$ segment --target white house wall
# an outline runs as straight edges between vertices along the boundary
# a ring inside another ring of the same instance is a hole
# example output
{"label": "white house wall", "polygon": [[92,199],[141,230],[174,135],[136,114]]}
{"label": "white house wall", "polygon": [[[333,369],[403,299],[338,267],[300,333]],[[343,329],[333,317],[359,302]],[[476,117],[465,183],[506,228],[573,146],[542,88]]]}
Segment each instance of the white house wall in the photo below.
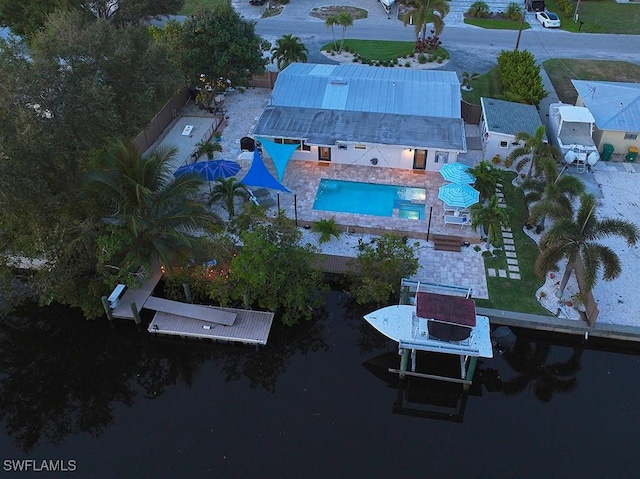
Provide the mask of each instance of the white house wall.
{"label": "white house wall", "polygon": [[[331,163],[360,166],[372,166],[384,168],[397,168],[413,170],[414,154],[413,149],[392,146],[370,145],[358,145],[366,148],[356,148],[356,144],[347,144],[342,149],[335,146],[331,148]],[[318,147],[312,145],[310,151],[296,150],[291,157],[292,160],[313,161],[318,161]],[[436,162],[436,150],[427,150],[426,161],[426,171],[438,171],[444,162],[440,161]],[[446,154],[446,162],[456,162],[459,151],[439,151],[437,152]],[[377,159],[376,164],[371,163],[373,159]]]}
{"label": "white house wall", "polygon": [[[501,133],[489,132],[483,134],[483,160],[491,161],[497,154],[503,160],[513,152],[519,145],[513,145],[516,136]],[[507,142],[507,147],[505,148],[500,146],[501,142]]]}

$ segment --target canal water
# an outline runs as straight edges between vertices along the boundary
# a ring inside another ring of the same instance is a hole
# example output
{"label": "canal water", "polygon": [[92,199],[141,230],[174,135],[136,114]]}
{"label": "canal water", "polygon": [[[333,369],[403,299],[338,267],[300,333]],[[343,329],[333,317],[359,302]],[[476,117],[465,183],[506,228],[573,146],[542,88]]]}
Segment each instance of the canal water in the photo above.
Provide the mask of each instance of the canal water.
{"label": "canal water", "polygon": [[[640,356],[620,343],[585,343],[557,336],[542,336],[516,330],[517,343],[497,349],[493,360],[482,360],[471,392],[464,396],[459,388],[422,380],[399,383],[386,369],[400,365],[395,344],[382,337],[361,319],[364,311],[347,302],[346,297],[334,291],[327,296],[327,309],[312,323],[292,328],[274,327],[267,347],[261,350],[195,341],[152,337],[137,332],[134,325],[123,321],[112,331],[106,320],[86,321],[75,312],[61,308],[26,307],[17,315],[0,319],[0,448],[3,474],[10,478],[19,464],[29,469],[15,477],[161,478],[347,478],[574,478],[637,478]],[[445,357],[419,356],[420,369],[438,372],[457,367]],[[73,468],[74,472],[39,472],[43,466]]]}

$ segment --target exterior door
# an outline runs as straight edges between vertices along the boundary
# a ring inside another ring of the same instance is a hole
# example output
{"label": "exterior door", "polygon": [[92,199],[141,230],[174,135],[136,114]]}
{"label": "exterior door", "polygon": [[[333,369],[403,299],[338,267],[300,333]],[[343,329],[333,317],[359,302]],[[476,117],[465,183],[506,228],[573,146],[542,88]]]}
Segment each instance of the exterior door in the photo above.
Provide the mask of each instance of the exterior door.
{"label": "exterior door", "polygon": [[420,170],[425,170],[426,168],[426,155],[427,151],[425,150],[419,149],[415,149],[414,152],[413,169]]}
{"label": "exterior door", "polygon": [[329,147],[319,147],[318,150],[318,159],[321,161],[331,161],[331,148]]}

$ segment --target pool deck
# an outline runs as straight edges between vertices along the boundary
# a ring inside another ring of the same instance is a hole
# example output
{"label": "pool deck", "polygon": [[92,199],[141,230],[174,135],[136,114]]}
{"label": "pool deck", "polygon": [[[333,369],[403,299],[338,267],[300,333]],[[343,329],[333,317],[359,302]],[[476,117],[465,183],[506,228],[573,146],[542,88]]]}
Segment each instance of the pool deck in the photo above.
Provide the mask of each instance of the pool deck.
{"label": "pool deck", "polygon": [[[326,164],[316,162],[291,160],[287,166],[282,182],[293,194],[279,193],[280,208],[291,218],[296,217],[294,209],[294,193],[297,204],[297,217],[301,221],[313,222],[323,219],[335,218],[336,223],[345,227],[400,232],[412,237],[426,239],[427,234],[442,234],[459,236],[466,241],[480,242],[479,234],[467,226],[458,226],[444,223],[444,203],[437,198],[438,190],[445,182],[440,173],[376,167],[344,165],[332,163]],[[317,210],[313,209],[316,195],[321,179],[331,179],[382,184],[409,187],[426,188],[425,220],[399,218],[396,209],[393,217],[376,216]],[[270,171],[275,172],[271,161],[267,156],[265,163]]]}

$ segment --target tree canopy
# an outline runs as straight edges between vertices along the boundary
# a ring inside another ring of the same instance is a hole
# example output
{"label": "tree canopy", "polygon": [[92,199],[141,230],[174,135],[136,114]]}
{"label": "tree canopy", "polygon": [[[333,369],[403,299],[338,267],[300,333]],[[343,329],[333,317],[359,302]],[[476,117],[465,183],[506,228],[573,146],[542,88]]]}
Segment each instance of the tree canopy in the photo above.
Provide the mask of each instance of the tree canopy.
{"label": "tree canopy", "polygon": [[262,308],[278,312],[284,325],[292,325],[312,318],[314,308],[321,304],[321,272],[314,268],[315,250],[311,245],[300,246],[301,234],[294,222],[280,213],[274,223],[259,223],[250,230],[240,233],[243,246],[232,262],[230,277],[235,285],[235,294],[243,299],[246,307],[255,304]]}
{"label": "tree canopy", "polygon": [[25,55],[25,46],[17,41],[2,42],[0,49],[0,117],[3,127],[0,131],[0,197],[3,207],[0,211],[0,249],[7,255],[20,255],[45,261],[48,265],[30,278],[43,303],[54,300],[82,308],[90,316],[95,315],[88,303],[100,296],[101,281],[96,268],[96,242],[102,227],[91,208],[77,198],[86,174],[104,167],[103,150],[113,137],[132,137],[173,93],[179,83],[162,51],[155,47],[150,36],[140,27],[119,27],[106,20],[96,20],[78,10],[55,12],[49,16],[46,24],[31,40],[29,55]]}
{"label": "tree canopy", "polygon": [[211,9],[199,9],[182,24],[170,22],[158,36],[168,48],[172,58],[187,81],[193,86],[199,85],[202,75],[211,82],[221,78],[230,81],[231,86],[248,87],[251,75],[264,72],[267,59],[263,58],[262,51],[268,49],[267,45],[255,32],[255,23],[243,20],[230,4],[218,5]]}
{"label": "tree canopy", "polygon": [[48,16],[58,11],[81,11],[96,18],[111,20],[120,24],[137,24],[146,19],[161,15],[176,14],[182,7],[184,0],[97,0],[93,1],[79,0],[0,0],[0,24],[9,26],[14,34],[26,37],[30,37],[35,34],[46,24]]}
{"label": "tree canopy", "polygon": [[506,99],[517,102],[537,105],[549,94],[544,89],[542,79],[540,75],[540,67],[536,62],[534,55],[530,52],[526,50],[516,50],[514,51],[502,51],[498,56],[498,69],[501,83]]}
{"label": "tree canopy", "polygon": [[405,239],[391,235],[384,235],[373,240],[371,244],[361,243],[359,255],[354,262],[358,272],[353,274],[351,292],[359,304],[374,303],[379,305],[388,303],[391,298],[399,292],[401,280],[415,274],[418,270],[419,264],[416,254],[416,246],[407,244]]}

